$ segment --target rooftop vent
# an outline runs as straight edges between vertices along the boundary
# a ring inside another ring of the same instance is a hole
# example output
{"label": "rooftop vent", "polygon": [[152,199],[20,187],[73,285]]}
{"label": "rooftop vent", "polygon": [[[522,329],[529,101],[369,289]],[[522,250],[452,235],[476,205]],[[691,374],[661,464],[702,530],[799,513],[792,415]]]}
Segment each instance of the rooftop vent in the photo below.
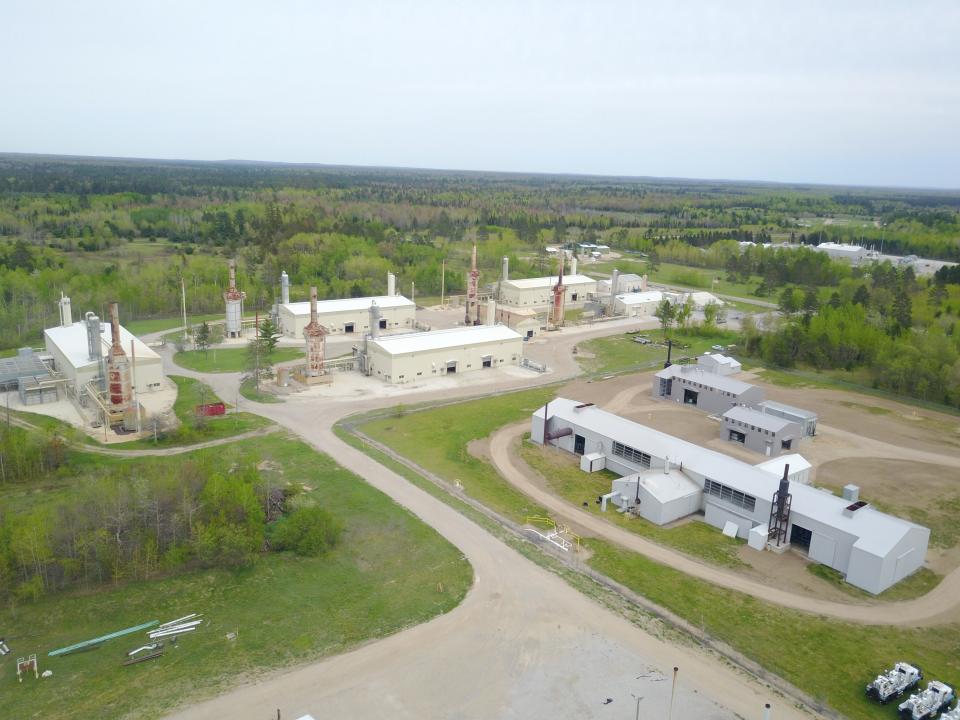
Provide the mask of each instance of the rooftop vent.
{"label": "rooftop vent", "polygon": [[848,517],[853,517],[856,512],[868,505],[867,501],[862,501],[858,500],[844,508],[843,514]]}

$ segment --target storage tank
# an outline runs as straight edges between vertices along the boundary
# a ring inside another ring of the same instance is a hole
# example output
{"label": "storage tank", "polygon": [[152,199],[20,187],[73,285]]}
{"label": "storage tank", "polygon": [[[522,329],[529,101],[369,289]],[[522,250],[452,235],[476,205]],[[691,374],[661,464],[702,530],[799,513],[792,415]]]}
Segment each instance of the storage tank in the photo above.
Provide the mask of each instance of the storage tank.
{"label": "storage tank", "polygon": [[246,294],[238,290],[236,286],[236,263],[232,258],[229,262],[229,279],[228,290],[224,293],[225,307],[225,336],[229,338],[237,338],[241,337],[242,319],[242,304]]}

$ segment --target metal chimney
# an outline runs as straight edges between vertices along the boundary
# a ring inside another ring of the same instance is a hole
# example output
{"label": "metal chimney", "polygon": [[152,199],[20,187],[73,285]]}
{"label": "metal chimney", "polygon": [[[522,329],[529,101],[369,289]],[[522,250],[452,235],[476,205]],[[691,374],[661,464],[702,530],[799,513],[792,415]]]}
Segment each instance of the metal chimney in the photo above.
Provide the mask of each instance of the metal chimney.
{"label": "metal chimney", "polygon": [[61,298],[59,302],[61,326],[68,327],[73,324],[72,319],[71,301],[70,298],[65,296],[61,292]]}
{"label": "metal chimney", "polygon": [[502,272],[501,281],[506,282],[509,278],[509,259],[506,255],[502,259]]}
{"label": "metal chimney", "polygon": [[578,259],[575,254],[571,260],[570,275],[576,275],[578,266]]}
{"label": "metal chimney", "polygon": [[771,720],[771,706],[769,702],[764,705],[764,717],[763,715],[764,720]]}
{"label": "metal chimney", "polygon": [[671,360],[672,348],[672,340],[668,338],[667,343],[668,352],[666,360],[664,364],[664,368],[670,367],[672,364]]}
{"label": "metal chimney", "polygon": [[87,312],[85,316],[85,321],[87,330],[88,350],[88,360],[98,360],[102,358],[101,327],[99,318],[93,312]]}
{"label": "metal chimney", "polygon": [[290,300],[290,293],[289,276],[284,270],[280,275],[281,291],[281,304],[289,304]]}
{"label": "metal chimney", "polygon": [[391,272],[387,272],[387,295],[392,296],[396,295],[396,276]]}
{"label": "metal chimney", "polygon": [[374,299],[371,303],[369,310],[369,325],[371,338],[376,339],[379,337],[380,322],[381,312]]}
{"label": "metal chimney", "polygon": [[641,278],[641,285],[640,287],[642,292],[646,292],[648,289],[648,277],[645,273]]}
{"label": "metal chimney", "polygon": [[310,291],[310,325],[318,325],[318,310],[317,306],[318,298],[316,286],[311,286]]}
{"label": "metal chimney", "polygon": [[610,286],[611,292],[611,298],[615,297],[618,293],[620,272],[616,267],[612,273]]}
{"label": "metal chimney", "polygon": [[496,323],[495,319],[496,311],[496,302],[493,298],[489,298],[487,302],[486,310],[485,325],[491,326]]}
{"label": "metal chimney", "polygon": [[126,356],[123,349],[120,334],[120,328],[118,307],[118,303],[114,302],[109,304],[109,308],[111,327],[111,338],[112,344],[110,354],[112,356]]}

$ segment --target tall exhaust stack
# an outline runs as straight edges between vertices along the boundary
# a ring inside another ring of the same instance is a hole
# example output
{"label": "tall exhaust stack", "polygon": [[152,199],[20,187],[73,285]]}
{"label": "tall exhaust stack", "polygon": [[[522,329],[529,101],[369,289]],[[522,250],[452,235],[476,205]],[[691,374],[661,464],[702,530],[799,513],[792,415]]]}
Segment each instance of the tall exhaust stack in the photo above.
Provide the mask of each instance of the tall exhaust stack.
{"label": "tall exhaust stack", "polygon": [[571,260],[570,275],[572,276],[577,274],[578,264],[578,259],[575,254]]}
{"label": "tall exhaust stack", "polygon": [[394,273],[388,271],[387,276],[387,295],[392,296],[396,295],[396,277]]}
{"label": "tall exhaust stack", "polygon": [[506,255],[502,259],[502,265],[501,282],[505,282],[509,280],[509,259]]}
{"label": "tall exhaust stack", "polygon": [[374,299],[371,303],[369,310],[369,323],[370,335],[372,339],[377,339],[379,336],[381,312]]}
{"label": "tall exhaust stack", "polygon": [[303,332],[306,344],[306,374],[311,377],[317,377],[325,373],[325,339],[327,332],[318,322],[317,298],[317,288],[313,285],[310,290],[310,323],[305,327]]}
{"label": "tall exhaust stack", "polygon": [[290,303],[290,289],[289,276],[284,270],[280,275],[281,293],[281,304],[285,305]]}
{"label": "tall exhaust stack", "polygon": [[787,534],[789,526],[792,501],[792,496],[789,490],[789,464],[786,464],[777,490],[772,499],[770,517],[768,524],[768,542],[775,542],[777,548],[788,542]]}
{"label": "tall exhaust stack", "polygon": [[490,326],[497,324],[495,318],[496,314],[496,302],[493,298],[489,298],[486,305],[486,315],[484,324]]}
{"label": "tall exhaust stack", "polygon": [[475,243],[472,250],[471,265],[467,280],[467,298],[464,324],[468,326],[478,324],[480,320],[478,298],[479,272],[477,268],[477,248]]}
{"label": "tall exhaust stack", "polygon": [[563,284],[564,258],[564,253],[560,253],[558,281],[553,290],[552,323],[555,328],[562,327],[564,323],[565,307],[565,288]]}
{"label": "tall exhaust stack", "polygon": [[616,297],[618,293],[620,273],[618,269],[614,268],[611,278],[611,285],[610,283],[611,293],[609,303],[610,313],[612,316]]}
{"label": "tall exhaust stack", "polygon": [[230,259],[228,264],[229,274],[228,289],[223,295],[225,303],[225,335],[229,338],[237,338],[241,337],[242,309],[242,304],[246,294],[236,288],[236,263],[234,259]]}
{"label": "tall exhaust stack", "polygon": [[71,302],[70,298],[61,293],[61,297],[59,304],[61,327],[68,327],[73,324],[72,317]]}
{"label": "tall exhaust stack", "polygon": [[648,277],[645,273],[641,278],[641,283],[640,287],[642,292],[646,292],[648,289]]}
{"label": "tall exhaust stack", "polygon": [[107,388],[109,404],[113,410],[125,410],[131,405],[132,397],[131,370],[128,359],[122,345],[119,319],[118,304],[114,302],[109,305],[111,328],[111,346],[107,361]]}

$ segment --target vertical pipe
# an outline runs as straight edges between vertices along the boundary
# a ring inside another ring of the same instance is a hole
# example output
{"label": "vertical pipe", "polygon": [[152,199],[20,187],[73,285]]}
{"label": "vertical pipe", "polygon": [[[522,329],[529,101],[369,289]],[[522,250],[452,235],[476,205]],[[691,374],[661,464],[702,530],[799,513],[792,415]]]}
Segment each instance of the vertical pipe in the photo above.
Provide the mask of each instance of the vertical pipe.
{"label": "vertical pipe", "polygon": [[289,296],[289,275],[284,271],[282,271],[280,279],[281,283],[281,304],[289,304],[290,301]]}
{"label": "vertical pipe", "polygon": [[771,707],[770,703],[766,703],[764,707],[764,720],[771,720]]}
{"label": "vertical pipe", "polygon": [[675,666],[673,669],[673,678],[671,690],[670,704],[669,707],[668,720],[672,720],[672,714],[674,703],[676,686],[677,676],[679,668]]}
{"label": "vertical pipe", "polygon": [[504,282],[508,281],[509,277],[509,259],[506,255],[502,259],[502,273],[501,280]]}
{"label": "vertical pipe", "polygon": [[571,260],[570,275],[576,275],[578,267],[578,259],[575,254]]}
{"label": "vertical pipe", "polygon": [[442,261],[441,272],[441,306],[445,305],[444,304],[445,288],[445,257]]}
{"label": "vertical pipe", "polygon": [[317,294],[317,286],[311,286],[310,291],[310,322],[314,325],[318,323]]}

